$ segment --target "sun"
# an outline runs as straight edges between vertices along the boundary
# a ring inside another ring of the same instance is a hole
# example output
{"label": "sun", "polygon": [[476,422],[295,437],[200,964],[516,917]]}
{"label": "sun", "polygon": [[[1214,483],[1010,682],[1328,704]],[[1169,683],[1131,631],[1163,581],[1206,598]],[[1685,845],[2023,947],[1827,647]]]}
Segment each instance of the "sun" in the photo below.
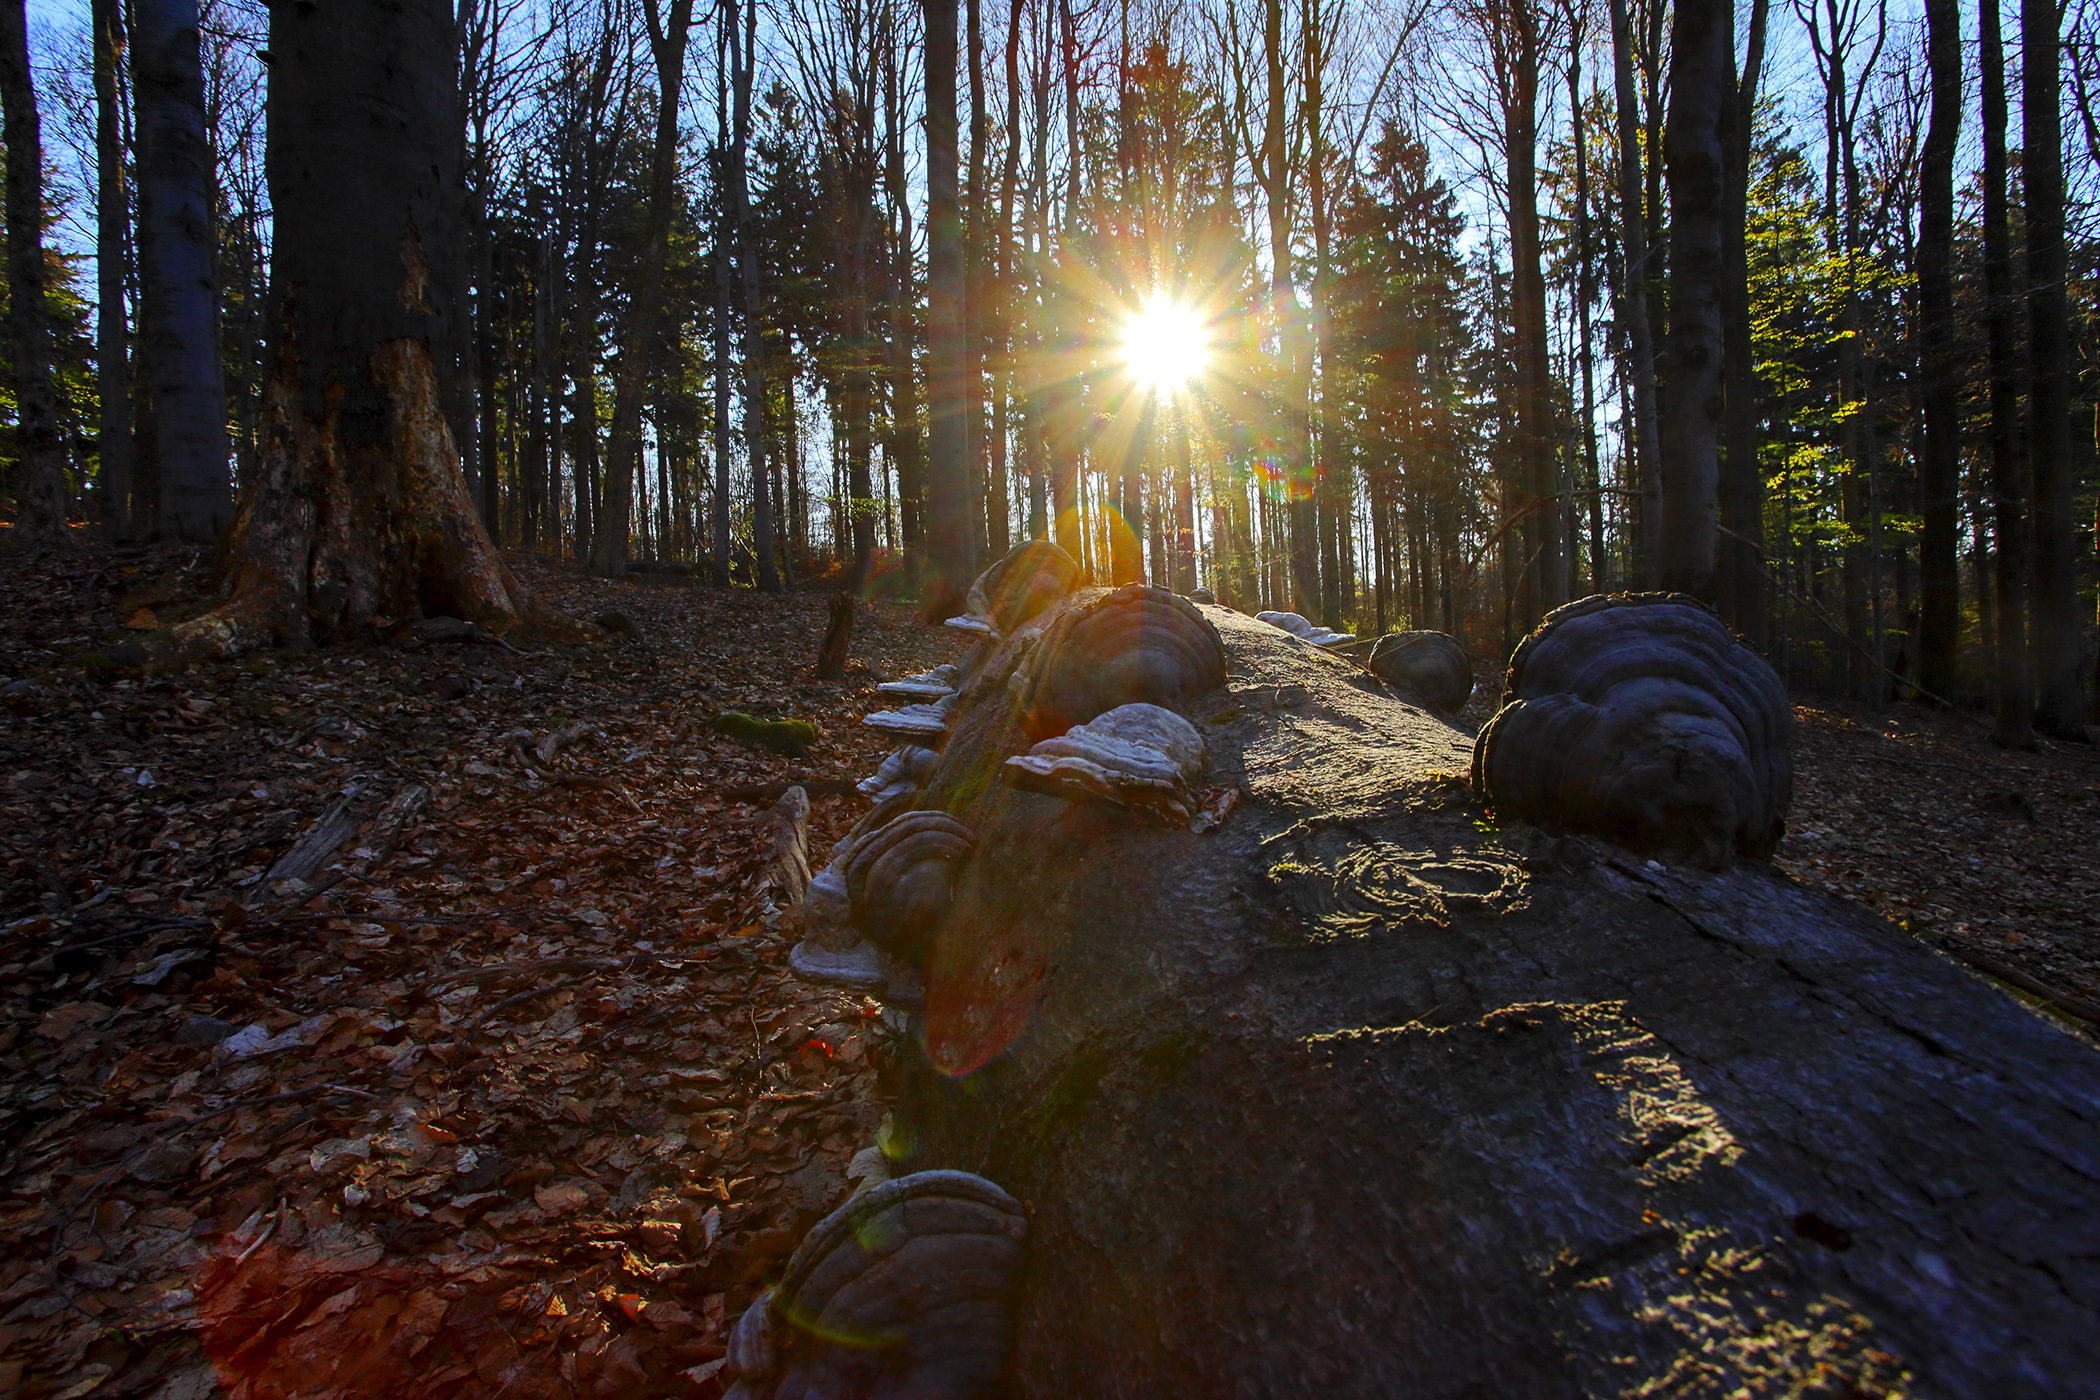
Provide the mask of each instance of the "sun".
{"label": "sun", "polygon": [[1142,386],[1157,391],[1171,391],[1196,379],[1205,368],[1209,350],[1207,330],[1199,313],[1166,299],[1155,299],[1147,304],[1127,325],[1123,346],[1125,365]]}

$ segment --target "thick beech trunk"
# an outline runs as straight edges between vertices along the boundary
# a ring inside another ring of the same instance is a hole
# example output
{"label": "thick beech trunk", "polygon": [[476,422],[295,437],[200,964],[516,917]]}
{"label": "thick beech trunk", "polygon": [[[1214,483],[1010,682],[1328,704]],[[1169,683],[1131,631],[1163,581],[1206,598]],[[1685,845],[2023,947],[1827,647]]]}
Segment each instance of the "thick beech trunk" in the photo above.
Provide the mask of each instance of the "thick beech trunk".
{"label": "thick beech trunk", "polygon": [[2081,610],[2078,597],[2077,534],[2074,501],[2077,473],[2071,446],[2071,342],[2066,283],[2068,275],[2062,154],[2059,10],[2054,0],[2022,0],[2022,181],[2025,197],[2030,369],[2028,445],[2033,487],[2031,514],[2035,540],[2031,624],[2037,729],[2056,739],[2086,742]]}
{"label": "thick beech trunk", "polygon": [[28,52],[23,0],[0,0],[0,104],[4,104],[4,135],[6,150],[6,213],[10,346],[13,359],[18,467],[14,480],[14,541],[33,548],[69,544],[64,456],[51,375],[51,342],[46,301],[46,262],[42,243],[43,197],[40,125]]}
{"label": "thick beech trunk", "polygon": [[1240,794],[1221,824],[1200,834],[983,780],[1028,743],[1010,713],[1006,679],[1036,628],[1006,642],[968,682],[940,765],[918,802],[961,818],[977,840],[928,958],[921,1040],[899,1106],[900,1170],[957,1167],[984,1174],[1027,1202],[1031,1221],[1012,1387],[1017,1397],[1831,1395],[2005,1396],[2085,1393],[2100,1357],[2092,1313],[2100,1292],[2100,1060],[2089,1046],[1880,919],[1751,864],[1712,874],[1648,862],[1600,842],[1486,819],[1462,786],[1470,741],[1350,666],[1223,609],[1204,608],[1225,641],[1229,684],[1184,705],[1209,744],[1207,791]]}
{"label": "thick beech trunk", "polygon": [[1667,395],[1661,427],[1663,507],[1660,580],[1664,588],[1712,600],[1717,559],[1719,512],[1719,442],[1724,408],[1721,310],[1725,169],[1721,140],[1723,107],[1732,92],[1733,9],[1730,0],[1676,0],[1672,37],[1671,92],[1666,154],[1671,214]]}
{"label": "thick beech trunk", "polygon": [[152,415],[159,490],[156,534],[191,544],[214,542],[231,520],[233,508],[214,258],[217,232],[212,204],[213,156],[207,140],[196,0],[140,0],[136,3],[132,71],[138,138],[140,332],[148,374],[145,390]]}
{"label": "thick beech trunk", "polygon": [[[526,597],[493,548],[473,505],[447,419],[440,378],[465,327],[457,227],[457,92],[450,13],[442,0],[345,0],[324,6],[278,5],[271,10],[268,173],[275,220],[270,363],[265,383],[259,463],[235,524],[228,603],[148,645],[155,661],[170,662],[268,644],[303,645],[314,635],[439,613],[507,632],[525,620]],[[537,613],[534,624],[562,629],[565,619]]]}

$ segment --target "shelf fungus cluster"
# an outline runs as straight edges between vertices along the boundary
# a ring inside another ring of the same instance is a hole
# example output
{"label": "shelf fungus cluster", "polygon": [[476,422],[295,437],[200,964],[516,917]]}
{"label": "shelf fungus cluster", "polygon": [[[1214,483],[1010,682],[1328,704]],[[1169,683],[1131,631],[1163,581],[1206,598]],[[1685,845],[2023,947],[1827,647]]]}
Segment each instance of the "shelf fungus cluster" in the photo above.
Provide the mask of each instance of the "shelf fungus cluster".
{"label": "shelf fungus cluster", "polygon": [[1558,609],[1516,650],[1503,706],[1478,735],[1473,758],[1473,783],[1498,814],[1599,834],[1620,844],[1712,868],[1738,855],[1759,860],[1770,855],[1783,833],[1791,783],[1791,716],[1783,686],[1766,661],[1733,637],[1706,607],[1681,594],[1595,596]]}
{"label": "shelf fungus cluster", "polygon": [[884,758],[873,775],[855,785],[861,793],[878,801],[917,790],[931,774],[939,759],[938,751],[930,748],[907,744],[893,751]]}
{"label": "shelf fungus cluster", "polygon": [[734,1326],[727,1350],[728,1368],[737,1378],[725,1395],[741,1400],[967,1400],[998,1393],[1012,1348],[1012,1309],[1027,1227],[1021,1204],[989,1180],[964,1171],[927,1171],[904,1176],[869,1189],[812,1227],[790,1257],[779,1285],[759,1295]]}
{"label": "shelf fungus cluster", "polygon": [[1002,777],[1011,786],[1079,801],[1101,802],[1131,808],[1179,825],[1189,820],[1189,786],[1202,775],[1206,757],[1203,736],[1186,718],[1159,706],[1142,702],[1121,705],[1061,735],[1035,743],[1027,754],[1006,758]]}
{"label": "shelf fungus cluster", "polygon": [[1033,740],[1052,738],[1124,704],[1141,703],[1171,706],[1226,684],[1224,651],[1215,627],[1189,602],[1166,589],[1131,583],[1059,613],[1041,633],[1008,682],[1008,697],[1015,719]]}
{"label": "shelf fungus cluster", "polygon": [[1263,611],[1256,614],[1256,620],[1267,623],[1311,644],[1325,646],[1354,640],[1355,634],[1337,633],[1321,625],[1313,623],[1303,616],[1294,612]]}
{"label": "shelf fungus cluster", "polygon": [[1371,671],[1426,707],[1454,715],[1464,708],[1473,691],[1473,676],[1470,660],[1463,646],[1449,634],[1433,631],[1411,631],[1385,635],[1374,644],[1366,663]]}
{"label": "shelf fungus cluster", "polygon": [[867,989],[882,988],[898,981],[900,972],[915,971],[952,898],[955,880],[976,845],[969,827],[947,813],[896,809],[906,799],[892,798],[869,813],[834,849],[830,863],[812,879],[803,903],[804,939],[790,952],[791,967],[808,980]]}

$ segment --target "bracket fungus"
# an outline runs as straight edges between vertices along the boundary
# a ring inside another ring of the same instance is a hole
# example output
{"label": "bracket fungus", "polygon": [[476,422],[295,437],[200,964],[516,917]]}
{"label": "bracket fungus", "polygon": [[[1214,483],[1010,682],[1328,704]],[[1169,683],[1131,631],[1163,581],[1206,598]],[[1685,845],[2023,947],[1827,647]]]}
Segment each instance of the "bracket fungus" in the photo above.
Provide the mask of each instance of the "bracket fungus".
{"label": "bracket fungus", "polygon": [[1736,853],[1756,860],[1769,856],[1782,836],[1791,783],[1791,714],[1783,687],[1770,666],[1697,601],[1678,593],[1595,596],[1557,609],[1516,649],[1502,708],[1480,732],[1473,755],[1473,784],[1499,814],[1591,832],[1627,846],[1717,868]]}
{"label": "bracket fungus", "polygon": [[1264,611],[1256,614],[1256,619],[1276,627],[1311,644],[1325,646],[1354,640],[1355,634],[1335,632],[1321,625],[1313,623],[1300,614],[1290,612]]}
{"label": "bracket fungus", "polygon": [[1141,702],[1120,706],[1004,761],[1002,776],[1009,785],[1074,800],[1108,803],[1143,811],[1180,824],[1189,821],[1188,785],[1201,776],[1207,754],[1201,733],[1184,717],[1158,706]]}
{"label": "bracket fungus", "polygon": [[894,681],[884,682],[876,686],[879,693],[909,696],[922,699],[935,700],[956,692],[958,669],[953,663],[937,666],[925,672],[912,674]]}
{"label": "bracket fungus", "polygon": [[812,879],[804,896],[802,908],[805,936],[790,952],[790,967],[805,980],[866,990],[883,987],[891,977],[889,958],[854,927],[846,873],[856,839],[849,836],[834,848],[834,860]]}
{"label": "bracket fungus", "polygon": [[938,762],[939,755],[934,749],[908,744],[894,750],[882,760],[874,774],[855,785],[860,792],[878,801],[901,792],[914,791],[925,782]]}
{"label": "bracket fungus", "polygon": [[915,1173],[872,1187],[814,1225],[792,1253],[779,1286],[760,1295],[738,1321],[728,1342],[728,1365],[738,1379],[726,1394],[736,1400],[976,1400],[999,1393],[1012,1347],[1014,1298],[1028,1225],[1021,1204],[994,1183],[972,1173],[942,1170]]}
{"label": "bracket fungus", "polygon": [[1069,593],[1079,577],[1079,566],[1065,550],[1048,540],[1031,540],[1018,545],[982,572],[973,582],[966,597],[969,615],[988,619],[999,633],[1009,635]]}
{"label": "bracket fungus", "polygon": [[1464,708],[1473,691],[1473,671],[1465,648],[1453,637],[1438,631],[1414,631],[1389,634],[1376,640],[1366,664],[1372,672],[1430,708],[1454,715]]}
{"label": "bracket fungus", "polygon": [[924,945],[947,913],[957,875],[975,847],[975,835],[958,819],[938,811],[906,811],[855,840],[844,860],[844,877],[853,926],[893,956],[914,965]]}
{"label": "bracket fungus", "polygon": [[952,692],[939,699],[923,704],[907,705],[895,710],[876,711],[864,716],[862,724],[901,736],[938,743],[945,737],[958,701],[958,695]]}
{"label": "bracket fungus", "polygon": [[1033,740],[1049,739],[1119,706],[1133,703],[1170,704],[1223,686],[1226,679],[1224,651],[1215,627],[1190,603],[1163,588],[1131,583],[1061,612],[1040,635],[1007,684],[1013,716]]}

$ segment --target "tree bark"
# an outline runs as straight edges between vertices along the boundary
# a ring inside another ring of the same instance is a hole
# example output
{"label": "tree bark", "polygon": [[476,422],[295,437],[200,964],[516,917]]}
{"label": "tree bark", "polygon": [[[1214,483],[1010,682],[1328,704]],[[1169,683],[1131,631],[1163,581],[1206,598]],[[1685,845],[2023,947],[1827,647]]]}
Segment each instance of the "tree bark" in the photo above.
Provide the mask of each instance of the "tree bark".
{"label": "tree bark", "polygon": [[232,504],[214,253],[213,156],[206,134],[196,0],[137,0],[134,6],[133,84],[138,142],[140,329],[148,369],[147,400],[154,418],[159,487],[158,535],[188,544],[214,542],[231,521]]}
{"label": "tree bark", "polygon": [[2024,750],[2036,749],[2027,653],[2027,562],[2029,555],[2024,486],[2018,449],[2018,367],[2012,244],[2009,214],[2007,156],[2008,117],[1999,0],[1980,0],[1980,72],[1982,83],[1984,261],[1989,385],[1990,483],[1993,500],[1994,584],[1997,623],[1994,671],[1996,710],[1993,738],[1999,745]]}
{"label": "tree bark", "polygon": [[1666,152],[1671,218],[1670,318],[1666,400],[1662,417],[1662,587],[1712,600],[1718,541],[1719,436],[1724,412],[1721,309],[1724,161],[1720,138],[1722,108],[1732,90],[1733,10],[1730,0],[1676,0],[1672,37],[1671,86]]}
{"label": "tree bark", "polygon": [[1958,500],[1959,496],[1961,355],[1956,336],[1953,283],[1954,165],[1961,124],[1962,79],[1959,0],[1927,0],[1927,46],[1932,107],[1922,153],[1917,273],[1919,283],[1923,427],[1924,441],[1920,465],[1921,512],[1919,682],[1923,691],[1950,698],[1955,688],[1959,629]]}
{"label": "tree bark", "polygon": [[756,62],[755,37],[757,10],[755,0],[744,10],[741,38],[738,32],[738,0],[725,0],[720,13],[729,36],[734,80],[733,135],[729,153],[729,190],[743,298],[743,432],[753,492],[753,525],[759,590],[771,593],[783,591],[775,551],[774,503],[767,464],[765,422],[764,321],[757,245],[751,230],[748,160],[751,128],[751,92]]}
{"label": "tree bark", "polygon": [[2083,1392],[2100,1358],[2089,1300],[2100,1287],[2100,1225],[2088,1204],[2100,1163],[2100,1058],[2084,1043],[1889,924],[1756,864],[1713,873],[1647,862],[1601,842],[1484,818],[1447,785],[1470,749],[1464,732],[1378,693],[1252,620],[1205,608],[1225,640],[1230,685],[1187,704],[1209,744],[1209,789],[1242,794],[1219,826],[1199,834],[982,780],[1026,744],[1000,683],[1026,641],[993,652],[971,682],[921,806],[957,816],[977,838],[926,964],[926,994],[897,1112],[902,1168],[978,1171],[1030,1204],[1029,1257],[1018,1304],[1011,1394],[1033,1397],[1928,1394],[1958,1400]]}
{"label": "tree bark", "polygon": [[925,474],[925,515],[929,570],[925,581],[924,612],[929,619],[956,611],[972,576],[970,505],[964,239],[958,189],[957,0],[923,0],[925,32],[924,79],[926,101],[928,280],[927,370],[928,446]]}
{"label": "tree bark", "polygon": [[277,5],[271,9],[268,172],[275,224],[270,363],[264,389],[261,451],[230,542],[230,596],[223,606],[149,643],[149,662],[170,663],[270,644],[306,645],[310,637],[440,613],[508,633],[524,624],[573,637],[578,629],[557,614],[535,611],[493,547],[474,509],[445,412],[440,377],[464,328],[458,193],[458,95],[451,12],[443,0],[344,0],[324,6]]}
{"label": "tree bark", "polygon": [[130,212],[126,189],[118,75],[125,42],[122,7],[118,0],[92,0],[92,75],[95,93],[97,280],[98,495],[104,529],[112,541],[125,542],[133,538],[133,457],[131,363],[125,292],[130,245]]}
{"label": "tree bark", "polygon": [[1723,617],[1760,654],[1769,650],[1768,594],[1763,514],[1765,489],[1760,456],[1761,400],[1765,390],[1756,365],[1750,310],[1747,228],[1749,183],[1770,0],[1753,0],[1745,61],[1725,111],[1726,185],[1722,234],[1724,261],[1722,295],[1725,419],[1720,508],[1723,531],[1718,541],[1717,597]]}
{"label": "tree bark", "polygon": [[2054,739],[2087,743],[2074,496],[2078,484],[2070,433],[2071,349],[2066,284],[2068,275],[2062,158],[2059,12],[2054,0],[2022,0],[2023,184],[2025,199],[2030,361],[2028,441],[2033,484],[2032,515],[2035,540],[2031,626],[2037,728]]}
{"label": "tree bark", "polygon": [[1609,0],[1613,45],[1619,157],[1618,195],[1625,264],[1619,313],[1627,337],[1633,405],[1630,453],[1637,467],[1642,506],[1639,536],[1642,572],[1652,585],[1659,566],[1659,513],[1651,508],[1653,484],[1659,481],[1661,456],[1655,350],[1647,278],[1648,242],[1643,187],[1639,108],[1634,82],[1632,38],[1626,0]]}
{"label": "tree bark", "polygon": [[1510,306],[1516,345],[1515,366],[1517,446],[1516,487],[1507,507],[1520,516],[1522,571],[1514,617],[1519,631],[1529,631],[1550,609],[1566,602],[1561,504],[1556,479],[1551,377],[1536,170],[1538,80],[1541,61],[1540,18],[1526,0],[1517,0],[1506,7],[1506,58],[1504,130],[1512,267]]}
{"label": "tree bark", "polygon": [[4,104],[8,294],[15,395],[18,468],[14,484],[15,518],[11,537],[32,548],[69,547],[64,447],[60,436],[52,378],[43,228],[42,152],[38,111],[28,52],[24,0],[0,0],[0,104]]}

